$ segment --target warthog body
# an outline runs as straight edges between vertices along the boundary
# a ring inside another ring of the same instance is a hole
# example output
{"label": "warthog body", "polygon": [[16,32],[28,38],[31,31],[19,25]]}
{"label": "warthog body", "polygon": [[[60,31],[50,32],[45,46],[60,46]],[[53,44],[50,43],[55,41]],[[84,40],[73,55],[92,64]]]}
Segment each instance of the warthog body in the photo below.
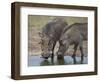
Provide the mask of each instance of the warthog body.
{"label": "warthog body", "polygon": [[83,45],[82,47],[83,43],[83,40],[87,40],[88,36],[88,34],[87,36],[88,32],[87,23],[77,23],[73,24],[69,26],[67,26],[66,30],[65,28],[60,38],[60,45],[57,53],[58,57],[59,58],[63,57],[66,51],[68,50],[69,46],[74,44],[74,51],[72,56],[74,59],[74,63],[76,63],[75,56],[76,51],[78,46],[79,46],[81,53],[81,64],[83,61],[83,55],[84,57],[83,49]]}
{"label": "warthog body", "polygon": [[66,25],[67,27],[67,24],[63,18],[57,18],[53,20],[52,21],[47,23],[43,28],[42,33],[40,33],[41,38],[41,42],[42,56],[43,58],[47,59],[49,59],[47,58],[51,56],[53,59],[54,49],[55,46],[57,41],[59,41],[60,37],[62,32],[65,27]]}

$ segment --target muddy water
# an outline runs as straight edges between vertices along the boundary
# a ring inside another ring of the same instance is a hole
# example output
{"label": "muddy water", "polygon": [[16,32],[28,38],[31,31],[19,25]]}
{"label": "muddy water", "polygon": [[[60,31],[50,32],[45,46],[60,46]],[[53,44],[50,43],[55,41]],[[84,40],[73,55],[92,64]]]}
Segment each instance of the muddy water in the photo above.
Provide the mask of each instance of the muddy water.
{"label": "muddy water", "polygon": [[[64,56],[64,59],[60,59],[58,60],[56,55],[53,60],[50,58],[47,60],[46,60],[42,58],[40,57],[42,56],[34,56],[30,55],[28,58],[28,66],[42,66],[55,65],[69,65],[74,64],[73,59],[71,56]],[[81,58],[80,57],[76,57],[76,64],[80,64]],[[88,61],[87,57],[84,57],[84,59],[83,64],[87,64],[88,62]]]}

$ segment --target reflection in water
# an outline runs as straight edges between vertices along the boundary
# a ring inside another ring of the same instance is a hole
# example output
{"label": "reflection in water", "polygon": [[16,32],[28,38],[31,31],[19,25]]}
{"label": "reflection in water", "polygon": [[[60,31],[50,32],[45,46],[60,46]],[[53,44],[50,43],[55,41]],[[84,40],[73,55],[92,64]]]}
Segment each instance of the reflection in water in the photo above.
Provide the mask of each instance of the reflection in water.
{"label": "reflection in water", "polygon": [[[54,59],[48,58],[50,59],[46,60],[42,58],[39,56],[29,56],[28,59],[28,66],[43,66],[56,65],[69,65],[74,64],[73,60],[71,56],[64,56],[64,58],[62,59],[57,59],[57,56],[54,57]],[[80,63],[81,58],[80,57],[76,57],[77,64],[81,64]],[[86,64],[87,64],[87,57],[84,57],[84,59],[83,63]]]}
{"label": "reflection in water", "polygon": [[64,65],[65,63],[64,58],[60,59],[57,59],[57,65]]}
{"label": "reflection in water", "polygon": [[51,65],[52,65],[52,62],[48,61],[49,60],[45,60],[41,62],[40,65],[40,66]]}
{"label": "reflection in water", "polygon": [[65,63],[64,59],[57,59],[56,63],[53,58],[53,61],[52,58],[50,62],[50,60],[43,60],[40,64],[40,66],[44,66],[51,65],[65,65]]}

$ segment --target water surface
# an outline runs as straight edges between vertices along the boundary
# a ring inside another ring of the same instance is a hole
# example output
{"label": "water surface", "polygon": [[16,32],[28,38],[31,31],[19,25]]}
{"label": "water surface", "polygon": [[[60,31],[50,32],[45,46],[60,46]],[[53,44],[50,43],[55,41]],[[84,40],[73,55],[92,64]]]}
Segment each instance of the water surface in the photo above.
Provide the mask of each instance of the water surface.
{"label": "water surface", "polygon": [[[49,58],[46,60],[39,55],[37,56],[29,55],[28,60],[28,66],[44,66],[57,65],[69,65],[74,64],[73,59],[71,56],[64,56],[64,59],[57,59],[57,55],[56,57],[55,55],[53,60],[50,58]],[[76,64],[81,64],[81,58],[80,57],[76,57]],[[87,57],[84,57],[84,59],[83,64],[87,64],[88,62],[88,61]]]}

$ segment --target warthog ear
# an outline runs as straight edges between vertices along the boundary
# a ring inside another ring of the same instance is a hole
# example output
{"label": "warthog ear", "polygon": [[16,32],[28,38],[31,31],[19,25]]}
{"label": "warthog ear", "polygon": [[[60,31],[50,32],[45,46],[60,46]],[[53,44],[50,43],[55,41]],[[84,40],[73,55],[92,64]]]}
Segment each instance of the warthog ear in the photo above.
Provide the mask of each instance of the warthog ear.
{"label": "warthog ear", "polygon": [[63,42],[63,44],[64,46],[67,42],[65,39]]}
{"label": "warthog ear", "polygon": [[39,36],[42,37],[43,37],[43,34],[40,32],[38,32]]}

